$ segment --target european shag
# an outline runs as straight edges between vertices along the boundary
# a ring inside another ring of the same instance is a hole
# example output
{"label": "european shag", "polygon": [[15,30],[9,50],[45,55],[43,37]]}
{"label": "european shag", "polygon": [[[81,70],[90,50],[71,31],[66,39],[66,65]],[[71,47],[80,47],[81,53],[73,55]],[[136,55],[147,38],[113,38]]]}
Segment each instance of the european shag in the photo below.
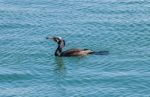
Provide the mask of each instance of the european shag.
{"label": "european shag", "polygon": [[[52,40],[58,44],[58,46],[55,52],[55,56],[60,56],[58,57],[65,56],[84,56],[90,54],[95,54],[97,53],[93,51],[88,49],[77,49],[79,48],[70,49],[65,51],[61,50],[64,48],[65,44],[65,40],[63,38],[59,37],[46,37],[46,39],[48,39]],[[108,53],[108,51],[103,51],[99,52],[100,55],[104,55]]]}

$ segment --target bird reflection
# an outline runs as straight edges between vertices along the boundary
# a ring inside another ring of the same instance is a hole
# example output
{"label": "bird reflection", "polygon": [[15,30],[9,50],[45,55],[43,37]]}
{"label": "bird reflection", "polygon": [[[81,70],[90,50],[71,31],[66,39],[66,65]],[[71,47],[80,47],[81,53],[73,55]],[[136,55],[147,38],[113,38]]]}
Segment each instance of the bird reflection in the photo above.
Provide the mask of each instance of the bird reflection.
{"label": "bird reflection", "polygon": [[55,77],[56,87],[58,87],[57,91],[59,96],[63,96],[66,95],[66,91],[65,86],[64,84],[65,80],[66,69],[64,64],[63,59],[62,57],[55,57],[55,63],[56,61],[54,72],[55,70]]}
{"label": "bird reflection", "polygon": [[66,69],[64,64],[63,59],[62,57],[55,57],[55,63],[56,61],[55,69],[55,73],[57,73],[57,76],[61,78],[65,76],[66,71],[64,70]]}

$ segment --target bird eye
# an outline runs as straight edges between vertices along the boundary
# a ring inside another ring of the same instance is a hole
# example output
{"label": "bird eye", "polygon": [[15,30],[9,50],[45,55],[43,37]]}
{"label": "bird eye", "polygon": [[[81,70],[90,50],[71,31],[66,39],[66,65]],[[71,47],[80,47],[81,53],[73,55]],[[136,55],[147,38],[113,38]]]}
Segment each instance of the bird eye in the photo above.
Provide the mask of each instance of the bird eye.
{"label": "bird eye", "polygon": [[55,42],[59,42],[59,41],[56,37],[54,40]]}

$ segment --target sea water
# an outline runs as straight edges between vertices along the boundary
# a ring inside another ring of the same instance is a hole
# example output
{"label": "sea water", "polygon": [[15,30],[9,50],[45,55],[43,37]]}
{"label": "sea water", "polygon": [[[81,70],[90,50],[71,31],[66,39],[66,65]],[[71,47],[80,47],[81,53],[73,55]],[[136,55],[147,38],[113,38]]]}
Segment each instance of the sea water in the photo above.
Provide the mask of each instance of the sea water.
{"label": "sea water", "polygon": [[[150,0],[0,0],[0,97],[150,97]],[[54,54],[57,44],[52,41],[44,39],[48,36],[61,36],[66,42],[65,50],[72,48],[84,48],[96,51],[103,51],[101,50],[109,51],[109,55],[90,55],[82,57],[55,57]]]}

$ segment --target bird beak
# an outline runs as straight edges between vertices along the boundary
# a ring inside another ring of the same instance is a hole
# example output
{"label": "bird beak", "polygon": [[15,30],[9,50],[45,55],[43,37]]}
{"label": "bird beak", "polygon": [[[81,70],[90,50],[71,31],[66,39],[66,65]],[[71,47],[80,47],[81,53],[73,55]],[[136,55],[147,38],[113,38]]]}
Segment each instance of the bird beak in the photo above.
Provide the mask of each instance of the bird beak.
{"label": "bird beak", "polygon": [[52,37],[46,37],[46,39],[50,40],[54,40],[54,38]]}
{"label": "bird beak", "polygon": [[54,40],[52,41],[57,42],[56,38],[54,37],[46,37],[46,39],[50,40]]}

